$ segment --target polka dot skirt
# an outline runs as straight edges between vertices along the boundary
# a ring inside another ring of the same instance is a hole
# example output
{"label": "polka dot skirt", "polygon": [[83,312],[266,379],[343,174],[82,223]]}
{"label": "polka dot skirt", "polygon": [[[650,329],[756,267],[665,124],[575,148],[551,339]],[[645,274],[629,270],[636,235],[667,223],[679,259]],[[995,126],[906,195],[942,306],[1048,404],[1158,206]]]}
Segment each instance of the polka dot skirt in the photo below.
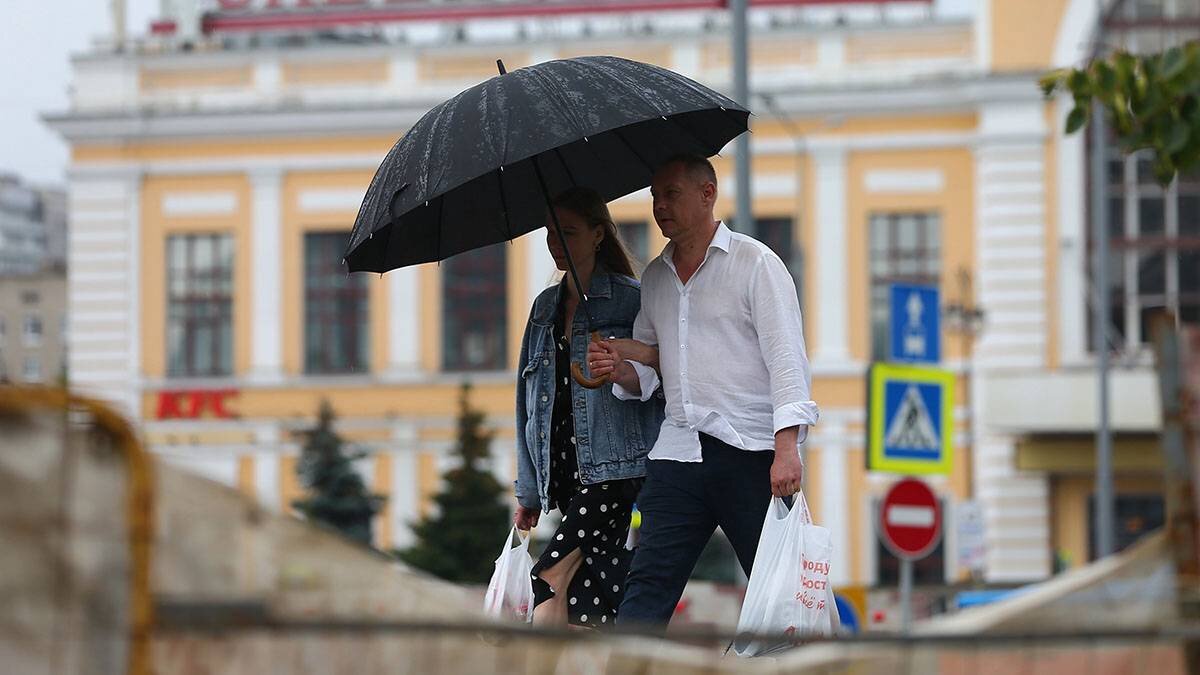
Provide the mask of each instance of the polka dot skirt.
{"label": "polka dot skirt", "polygon": [[612,626],[624,592],[624,583],[632,553],[625,549],[633,506],[642,483],[641,479],[620,480],[583,486],[578,475],[574,418],[571,410],[572,384],[569,378],[569,339],[563,334],[561,310],[555,328],[557,353],[555,398],[551,424],[550,480],[549,495],[552,505],[564,513],[562,523],[541,554],[532,571],[536,606],[555,596],[558,591],[540,579],[540,573],[558,563],[576,549],[580,550],[583,560],[576,574],[567,585],[568,622],[573,625],[603,627]]}
{"label": "polka dot skirt", "polygon": [[553,589],[539,577],[541,573],[559,562],[577,548],[584,557],[577,572],[567,586],[568,624],[601,628],[612,625],[624,594],[624,584],[632,554],[624,546],[628,533],[633,505],[642,481],[638,478],[578,487],[578,491],[565,510],[562,522],[535,564],[532,572],[535,600],[535,606],[555,596],[559,589]]}

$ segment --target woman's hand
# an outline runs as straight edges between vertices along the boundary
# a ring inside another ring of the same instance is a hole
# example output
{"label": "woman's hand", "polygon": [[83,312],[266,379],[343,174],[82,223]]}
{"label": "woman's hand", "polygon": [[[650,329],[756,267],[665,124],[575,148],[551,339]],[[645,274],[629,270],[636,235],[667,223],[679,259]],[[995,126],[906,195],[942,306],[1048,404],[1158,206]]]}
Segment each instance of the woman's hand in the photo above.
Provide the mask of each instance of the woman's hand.
{"label": "woman's hand", "polygon": [[540,509],[534,508],[533,509],[518,505],[514,517],[514,523],[517,529],[527,531],[532,529],[537,526],[540,516]]}

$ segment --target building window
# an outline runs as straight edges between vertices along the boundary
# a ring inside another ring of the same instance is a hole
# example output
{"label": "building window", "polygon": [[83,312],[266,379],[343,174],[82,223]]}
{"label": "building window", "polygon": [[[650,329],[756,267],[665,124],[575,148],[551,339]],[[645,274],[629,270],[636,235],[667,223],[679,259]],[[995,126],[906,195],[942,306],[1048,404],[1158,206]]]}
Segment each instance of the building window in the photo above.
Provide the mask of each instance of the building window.
{"label": "building window", "polygon": [[755,220],[754,230],[750,235],[765,244],[775,252],[791,270],[793,259],[793,219],[784,217],[776,218],[759,218]]}
{"label": "building window", "polygon": [[467,252],[453,257],[442,263],[443,329],[443,369],[450,371],[479,370],[501,370],[507,368],[507,324],[506,243]]}
{"label": "building window", "polygon": [[[946,583],[945,568],[945,531],[929,555],[924,558],[913,562],[913,580],[915,585],[942,585]],[[881,587],[894,586],[899,583],[900,569],[900,559],[894,555],[882,539],[878,531],[875,535],[876,549],[876,584]],[[881,507],[882,500],[876,500],[873,507],[877,515]],[[942,512],[945,513],[945,503],[942,499]],[[874,522],[880,522],[878,518]]]}
{"label": "building window", "polygon": [[637,265],[644,269],[649,261],[649,245],[648,222],[643,220],[623,221],[616,223],[619,236]]}
{"label": "building window", "polygon": [[0,345],[3,345],[6,337],[6,324],[5,317],[0,316]]}
{"label": "building window", "polygon": [[40,300],[40,294],[36,291],[24,291],[21,295],[23,304],[38,304]]}
{"label": "building window", "polygon": [[23,342],[26,347],[36,347],[41,344],[43,333],[43,324],[40,316],[31,314],[25,316],[23,327]]}
{"label": "building window", "polygon": [[38,383],[42,381],[42,376],[40,360],[35,357],[26,357],[23,363],[23,381],[30,383]]}
{"label": "building window", "polygon": [[[1114,503],[1116,526],[1116,534],[1114,544],[1117,552],[1123,551],[1147,534],[1162,528],[1165,523],[1165,499],[1159,494],[1120,494],[1115,496]],[[1096,561],[1095,494],[1088,498],[1088,548],[1089,561]]]}
{"label": "building window", "polygon": [[1151,321],[1154,314],[1167,310],[1186,323],[1200,323],[1200,172],[1180,177],[1165,189],[1155,182],[1151,167],[1152,155],[1141,153],[1126,157],[1113,147],[1109,159],[1110,254],[1109,263],[1109,297],[1111,316],[1110,347],[1134,351],[1151,340]]}
{"label": "building window", "polygon": [[225,376],[232,374],[233,329],[232,310],[233,280],[233,240],[231,235],[174,235],[168,239],[167,264],[167,305],[168,375],[174,377],[194,377]]}
{"label": "building window", "polygon": [[369,332],[368,319],[368,274],[349,275],[341,259],[346,247],[348,235],[340,232],[305,234],[305,370],[309,373],[320,374],[364,372],[368,369]]}
{"label": "building window", "polygon": [[886,213],[871,215],[869,220],[870,302],[872,333],[871,355],[873,360],[884,360],[888,357],[889,291],[891,285],[898,283],[930,285],[938,286],[941,268],[940,219],[936,213]]}

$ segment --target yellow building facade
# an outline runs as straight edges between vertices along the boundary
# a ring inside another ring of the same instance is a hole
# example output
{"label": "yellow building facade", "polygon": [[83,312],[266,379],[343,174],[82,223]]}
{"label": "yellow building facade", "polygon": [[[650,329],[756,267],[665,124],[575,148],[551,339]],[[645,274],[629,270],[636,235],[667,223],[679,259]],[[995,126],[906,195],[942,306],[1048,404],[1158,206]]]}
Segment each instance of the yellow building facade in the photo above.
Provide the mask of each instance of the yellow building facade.
{"label": "yellow building facade", "polygon": [[[495,432],[493,469],[506,482],[515,477],[514,370],[530,301],[555,278],[539,232],[501,246],[502,275],[488,294],[496,320],[486,335],[459,334],[461,298],[446,290],[454,263],[397,270],[328,291],[362,305],[361,322],[324,333],[309,253],[325,233],[347,233],[375,168],[396,139],[432,105],[494,74],[495,58],[517,66],[584,54],[610,54],[657,63],[724,90],[730,90],[729,18],[717,7],[664,8],[630,2],[621,13],[580,8],[550,16],[533,5],[505,14],[413,14],[371,3],[341,13],[344,25],[326,26],[331,10],[262,7],[165,18],[146,39],[75,58],[72,108],[48,120],[71,143],[70,368],[72,386],[111,399],[139,421],[154,452],[252,494],[272,509],[285,510],[301,493],[295,473],[299,430],[311,425],[321,399],[333,404],[342,436],[373,451],[360,468],[389,502],[375,524],[375,544],[387,549],[412,542],[408,524],[427,512],[453,445],[459,385],[466,379]],[[975,336],[945,328],[943,361],[959,378],[953,471],[931,480],[947,508],[947,539],[929,582],[957,582],[969,572],[959,562],[954,514],[966,500],[980,505],[986,526],[985,578],[1002,583],[1049,575],[1056,548],[1086,557],[1085,483],[1057,463],[1058,434],[1085,429],[1089,400],[1073,401],[1079,427],[1055,428],[1052,409],[1028,404],[1087,372],[1082,144],[1061,134],[1062,103],[1043,101],[1034,83],[1037,69],[1078,61],[1089,38],[1094,2],[991,0],[958,17],[925,3],[764,3],[751,9],[753,200],[756,233],[787,259],[798,281],[821,421],[805,446],[808,502],[835,536],[834,583],[876,584],[889,578],[874,531],[876,504],[893,477],[865,471],[866,368],[879,354],[879,291],[892,280],[922,280],[940,285],[944,302],[986,309],[986,322]],[[641,192],[614,202],[612,212],[650,257],[666,243],[651,220],[649,196]],[[1130,371],[1128,429],[1143,430],[1155,414],[1144,371]],[[354,362],[330,369],[312,343],[331,334],[354,341]],[[717,158],[723,215],[732,217],[736,191],[731,153]],[[485,354],[484,368],[446,358],[458,349]],[[1124,479],[1136,491],[1146,479],[1137,464]],[[1036,447],[1050,433],[1050,462]]]}

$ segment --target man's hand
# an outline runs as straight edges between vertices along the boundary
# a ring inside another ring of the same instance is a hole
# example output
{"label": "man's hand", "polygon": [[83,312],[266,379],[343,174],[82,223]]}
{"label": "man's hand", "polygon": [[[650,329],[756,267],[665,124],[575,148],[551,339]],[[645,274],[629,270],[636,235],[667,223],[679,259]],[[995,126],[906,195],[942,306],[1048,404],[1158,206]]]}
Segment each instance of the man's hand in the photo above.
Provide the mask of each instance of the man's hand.
{"label": "man's hand", "polygon": [[802,487],[803,467],[799,455],[797,441],[799,427],[790,427],[781,430],[775,434],[775,457],[770,472],[772,494],[776,497],[786,497],[799,493]]}
{"label": "man's hand", "polygon": [[659,351],[657,346],[653,346],[631,338],[609,338],[604,341],[612,346],[624,360],[634,361],[658,370]]}
{"label": "man's hand", "polygon": [[532,529],[537,526],[540,516],[540,509],[532,509],[518,505],[514,518],[514,523],[517,529],[527,531]]}

